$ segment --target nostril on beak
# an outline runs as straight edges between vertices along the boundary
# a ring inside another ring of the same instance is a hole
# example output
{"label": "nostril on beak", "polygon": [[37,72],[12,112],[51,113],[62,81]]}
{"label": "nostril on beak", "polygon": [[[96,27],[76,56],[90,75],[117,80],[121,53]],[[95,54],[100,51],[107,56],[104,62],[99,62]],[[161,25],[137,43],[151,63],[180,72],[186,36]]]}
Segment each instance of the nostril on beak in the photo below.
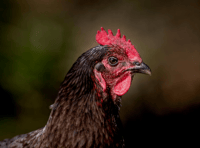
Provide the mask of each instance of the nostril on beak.
{"label": "nostril on beak", "polygon": [[139,66],[140,66],[140,63],[138,62],[133,62],[134,65]]}

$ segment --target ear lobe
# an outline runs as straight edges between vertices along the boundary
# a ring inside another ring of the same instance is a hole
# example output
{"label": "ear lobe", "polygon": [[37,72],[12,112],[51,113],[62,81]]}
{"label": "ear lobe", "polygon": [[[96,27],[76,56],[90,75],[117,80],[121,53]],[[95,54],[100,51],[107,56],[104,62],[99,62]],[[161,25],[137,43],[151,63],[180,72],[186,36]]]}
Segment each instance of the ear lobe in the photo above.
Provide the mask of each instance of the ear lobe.
{"label": "ear lobe", "polygon": [[100,72],[103,72],[105,70],[105,66],[100,62],[95,65],[95,69]]}
{"label": "ear lobe", "polygon": [[101,72],[99,71],[96,70],[98,69],[94,69],[94,73],[95,77],[98,81],[104,92],[106,89],[106,83],[103,77],[102,76]]}

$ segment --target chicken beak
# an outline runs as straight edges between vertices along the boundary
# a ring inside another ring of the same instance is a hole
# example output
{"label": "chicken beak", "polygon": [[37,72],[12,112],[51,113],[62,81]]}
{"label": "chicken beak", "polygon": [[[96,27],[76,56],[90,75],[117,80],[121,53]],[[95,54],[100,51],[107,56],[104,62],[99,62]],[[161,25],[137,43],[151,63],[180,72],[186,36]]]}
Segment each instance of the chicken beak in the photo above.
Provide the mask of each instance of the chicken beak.
{"label": "chicken beak", "polygon": [[133,68],[128,69],[133,73],[140,73],[144,74],[151,75],[151,68],[150,70],[149,66],[142,62],[141,64],[133,66],[135,67]]}

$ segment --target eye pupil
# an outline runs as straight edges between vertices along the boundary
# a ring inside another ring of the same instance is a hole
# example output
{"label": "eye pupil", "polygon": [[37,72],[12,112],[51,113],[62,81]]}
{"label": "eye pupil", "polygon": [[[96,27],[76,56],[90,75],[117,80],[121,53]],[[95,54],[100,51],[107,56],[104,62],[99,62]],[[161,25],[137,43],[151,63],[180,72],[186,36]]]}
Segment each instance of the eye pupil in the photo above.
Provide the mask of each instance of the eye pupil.
{"label": "eye pupil", "polygon": [[118,59],[115,57],[109,57],[109,59],[108,60],[110,65],[113,66],[117,65],[118,63]]}

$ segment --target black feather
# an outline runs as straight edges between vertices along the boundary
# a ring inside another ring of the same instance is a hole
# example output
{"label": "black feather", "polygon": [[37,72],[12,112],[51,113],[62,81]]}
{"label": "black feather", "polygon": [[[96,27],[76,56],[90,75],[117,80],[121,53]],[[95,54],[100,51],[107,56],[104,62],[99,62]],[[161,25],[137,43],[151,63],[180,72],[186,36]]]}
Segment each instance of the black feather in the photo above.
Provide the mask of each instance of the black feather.
{"label": "black feather", "polygon": [[[121,100],[118,96],[115,103],[114,103],[109,93],[104,95],[101,89],[98,85],[97,88],[101,93],[99,97],[95,88],[95,82],[93,70],[94,70],[96,64],[100,62],[107,53],[109,49],[107,46],[103,46],[99,45],[89,50],[81,55],[73,65],[65,77],[65,78],[61,85],[56,99],[54,104],[50,107],[52,110],[46,126],[43,128],[30,133],[19,136],[14,137],[13,139],[7,140],[0,142],[0,148],[22,148],[20,147],[28,148],[54,148],[56,147],[61,148],[65,147],[70,148],[95,148],[100,147],[104,148],[109,147],[124,147],[124,142],[121,130],[121,122],[119,118],[119,109]],[[105,100],[100,108],[96,103],[102,99]],[[100,66],[98,70],[102,70],[102,66]]]}

